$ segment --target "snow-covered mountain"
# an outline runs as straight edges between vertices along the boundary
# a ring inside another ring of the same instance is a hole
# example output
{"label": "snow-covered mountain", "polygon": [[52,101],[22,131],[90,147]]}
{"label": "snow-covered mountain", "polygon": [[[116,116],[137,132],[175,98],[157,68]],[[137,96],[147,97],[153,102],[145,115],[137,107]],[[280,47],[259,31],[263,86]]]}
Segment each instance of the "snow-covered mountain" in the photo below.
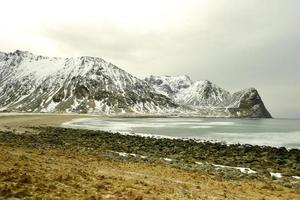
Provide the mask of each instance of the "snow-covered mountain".
{"label": "snow-covered mountain", "polygon": [[189,115],[207,117],[271,117],[269,113],[266,109],[258,93],[255,89],[250,89],[231,94],[225,90],[208,81],[193,81],[187,76],[180,76],[176,77],[166,76],[152,76],[143,80],[139,79],[110,63],[100,58],[86,56],[74,58],[48,57],[35,55],[29,52],[17,50],[11,53],[4,53],[0,52],[0,111],[43,112],[69,112],[92,113],[104,113],[108,114],[117,113],[140,113]]}
{"label": "snow-covered mountain", "polygon": [[154,87],[157,92],[165,95],[174,100],[174,102],[182,106],[188,107],[201,115],[206,116],[219,117],[217,116],[230,117],[271,117],[270,113],[266,109],[263,102],[256,89],[251,88],[231,94],[231,93],[219,87],[215,84],[209,81],[193,81],[187,76],[177,76],[173,77],[169,76],[151,76],[144,80]]}
{"label": "snow-covered mountain", "polygon": [[11,111],[42,112],[83,112],[114,113],[131,112],[152,113],[172,111],[178,107],[172,100],[165,96],[156,92],[151,86],[144,81],[137,78],[110,63],[107,62],[100,58],[91,57],[63,58],[38,56],[31,53],[18,50],[12,53],[0,53],[0,110]]}

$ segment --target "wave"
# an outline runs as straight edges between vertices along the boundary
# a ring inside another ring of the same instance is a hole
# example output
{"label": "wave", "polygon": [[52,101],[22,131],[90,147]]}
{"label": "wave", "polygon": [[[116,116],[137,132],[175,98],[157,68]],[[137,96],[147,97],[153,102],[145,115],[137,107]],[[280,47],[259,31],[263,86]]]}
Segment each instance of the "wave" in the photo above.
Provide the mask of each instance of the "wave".
{"label": "wave", "polygon": [[296,148],[300,149],[300,131],[293,131],[287,127],[278,129],[278,121],[274,124],[261,124],[260,121],[257,125],[256,121],[249,121],[245,120],[237,122],[235,121],[213,121],[209,120],[205,121],[203,119],[199,120],[194,120],[194,123],[185,119],[183,120],[177,118],[173,120],[157,118],[149,120],[149,119],[135,119],[122,118],[121,120],[116,118],[111,119],[87,118],[83,118],[79,119],[75,119],[62,125],[63,127],[74,128],[109,131],[111,132],[136,133],[142,136],[148,135],[153,136],[159,133],[159,137],[163,136],[168,137],[201,139],[212,141],[225,142],[229,144],[234,144],[238,143],[243,144],[260,145],[280,147],[283,146],[289,148]]}

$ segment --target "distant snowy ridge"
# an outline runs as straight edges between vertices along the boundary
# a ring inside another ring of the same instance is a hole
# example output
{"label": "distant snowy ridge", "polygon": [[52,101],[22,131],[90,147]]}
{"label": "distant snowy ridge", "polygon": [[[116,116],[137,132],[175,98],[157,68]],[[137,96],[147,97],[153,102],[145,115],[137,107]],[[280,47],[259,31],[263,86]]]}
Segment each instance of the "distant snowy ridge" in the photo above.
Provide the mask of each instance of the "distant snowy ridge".
{"label": "distant snowy ridge", "polygon": [[9,53],[0,52],[0,111],[7,112],[63,112],[116,114],[128,114],[132,113],[145,114],[167,114],[189,116],[216,117],[271,117],[255,89],[250,89],[231,94],[219,87],[209,81],[193,81],[187,76],[180,76],[176,77],[166,76],[152,76],[144,80],[139,79],[110,63],[100,58],[86,56],[73,58],[47,57],[33,54],[28,51],[17,51]]}
{"label": "distant snowy ridge", "polygon": [[151,76],[145,79],[156,91],[167,96],[172,99],[179,105],[187,107],[202,116],[219,117],[238,117],[261,118],[261,117],[270,118],[271,116],[265,107],[263,102],[256,89],[252,88],[246,89],[232,94],[213,83],[207,80],[201,81],[193,81],[187,76]]}

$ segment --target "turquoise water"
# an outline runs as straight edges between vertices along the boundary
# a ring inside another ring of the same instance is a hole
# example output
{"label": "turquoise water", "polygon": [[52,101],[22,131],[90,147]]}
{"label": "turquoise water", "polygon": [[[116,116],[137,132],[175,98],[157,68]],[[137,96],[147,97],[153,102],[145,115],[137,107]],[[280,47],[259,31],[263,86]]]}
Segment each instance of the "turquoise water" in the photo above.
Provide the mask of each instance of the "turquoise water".
{"label": "turquoise water", "polygon": [[186,138],[193,138],[216,141],[220,141],[228,143],[237,143],[257,145],[263,145],[280,147],[283,146],[289,148],[296,148],[300,149],[300,120],[282,119],[223,119],[189,118],[91,118],[87,119],[74,120],[63,125],[65,127],[80,128],[96,130],[102,130],[116,132],[124,132],[157,135]]}

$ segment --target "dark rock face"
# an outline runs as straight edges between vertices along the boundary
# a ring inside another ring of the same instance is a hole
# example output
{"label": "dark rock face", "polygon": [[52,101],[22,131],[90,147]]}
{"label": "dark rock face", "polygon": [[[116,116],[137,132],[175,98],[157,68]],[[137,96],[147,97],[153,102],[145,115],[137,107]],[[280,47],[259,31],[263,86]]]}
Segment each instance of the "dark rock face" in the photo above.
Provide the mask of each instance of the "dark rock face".
{"label": "dark rock face", "polygon": [[260,117],[267,118],[272,118],[271,114],[269,112],[266,108],[257,90],[253,88],[249,88],[248,91],[233,93],[233,99],[236,100],[237,98],[239,103],[237,107],[230,108],[230,111],[234,117],[243,117],[262,118]]}

